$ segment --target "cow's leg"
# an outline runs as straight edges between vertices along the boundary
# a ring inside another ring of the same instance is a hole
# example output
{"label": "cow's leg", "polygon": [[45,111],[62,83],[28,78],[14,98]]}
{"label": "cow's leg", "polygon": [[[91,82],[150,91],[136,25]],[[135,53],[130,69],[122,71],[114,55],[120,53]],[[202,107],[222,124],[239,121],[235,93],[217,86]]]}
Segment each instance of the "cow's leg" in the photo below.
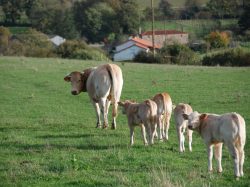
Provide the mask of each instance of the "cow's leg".
{"label": "cow's leg", "polygon": [[96,128],[100,128],[101,127],[101,123],[100,112],[99,104],[93,101],[92,102],[92,103],[95,109],[97,121],[96,126]]}
{"label": "cow's leg", "polygon": [[130,130],[130,145],[131,147],[134,143],[134,126],[130,124],[129,126]]}
{"label": "cow's leg", "polygon": [[221,143],[216,144],[214,145],[215,153],[215,158],[217,161],[218,168],[218,172],[221,173],[222,171],[221,158],[222,160],[222,145],[224,144]]}
{"label": "cow's leg", "polygon": [[165,126],[165,139],[168,140],[169,139],[168,134],[168,132],[170,124],[170,120],[171,114],[169,116],[168,112],[166,115]]}
{"label": "cow's leg", "polygon": [[153,145],[154,142],[154,138],[157,128],[157,123],[154,123],[154,122],[150,124],[151,132],[151,141]]}
{"label": "cow's leg", "polygon": [[211,171],[213,170],[212,165],[213,151],[213,145],[208,145],[207,147],[208,161],[208,171],[212,172]]}
{"label": "cow's leg", "polygon": [[102,98],[101,100],[100,98],[99,105],[102,115],[103,123],[103,128],[107,128],[108,126],[107,112],[106,103],[106,99]]}
{"label": "cow's leg", "polygon": [[163,133],[162,135],[163,129],[163,123],[162,125],[161,115],[157,115],[157,126],[159,130],[159,140],[162,141],[163,139]]}
{"label": "cow's leg", "polygon": [[144,124],[146,128],[148,140],[150,145],[153,144],[153,139],[152,135],[151,124],[150,123],[146,121],[145,123],[144,121]]}
{"label": "cow's leg", "polygon": [[176,127],[177,134],[178,138],[179,146],[179,151],[182,152],[183,152],[182,145],[182,136],[181,127]]}
{"label": "cow's leg", "polygon": [[193,131],[189,129],[187,129],[187,134],[189,149],[189,151],[192,152],[192,135]]}
{"label": "cow's leg", "polygon": [[118,112],[118,102],[114,101],[116,102],[111,103],[113,104],[112,115],[112,127],[110,128],[115,129],[116,129],[116,119]]}
{"label": "cow's leg", "polygon": [[243,150],[242,145],[240,145],[237,147],[239,154],[239,168],[240,176],[243,176],[244,174],[243,170],[244,158],[245,158],[244,149]]}
{"label": "cow's leg", "polygon": [[149,144],[148,143],[146,137],[145,127],[142,123],[141,127],[141,131],[143,140],[145,146]]}
{"label": "cow's leg", "polygon": [[239,166],[239,153],[236,147],[232,142],[228,142],[227,145],[230,153],[234,161],[234,173],[236,177],[240,177]]}

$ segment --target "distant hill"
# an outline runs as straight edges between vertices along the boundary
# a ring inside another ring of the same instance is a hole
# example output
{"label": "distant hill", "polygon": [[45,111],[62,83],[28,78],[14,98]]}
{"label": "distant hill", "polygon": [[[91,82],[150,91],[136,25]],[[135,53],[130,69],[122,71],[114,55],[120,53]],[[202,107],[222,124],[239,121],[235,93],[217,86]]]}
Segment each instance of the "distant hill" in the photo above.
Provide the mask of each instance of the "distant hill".
{"label": "distant hill", "polygon": [[[187,0],[169,0],[169,3],[171,3],[173,7],[179,8],[184,7],[185,1]],[[150,7],[151,5],[151,0],[136,0],[139,4],[140,5],[144,8],[145,7]],[[154,0],[154,6],[157,7],[160,1],[161,0]],[[209,1],[210,0],[200,0],[201,2],[205,4],[205,3]]]}

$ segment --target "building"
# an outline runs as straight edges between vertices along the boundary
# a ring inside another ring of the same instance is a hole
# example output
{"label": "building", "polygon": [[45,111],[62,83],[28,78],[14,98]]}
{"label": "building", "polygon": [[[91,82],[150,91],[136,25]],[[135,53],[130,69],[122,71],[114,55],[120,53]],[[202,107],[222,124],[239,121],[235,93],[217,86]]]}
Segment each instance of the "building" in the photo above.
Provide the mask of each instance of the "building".
{"label": "building", "polygon": [[[154,31],[155,36],[154,38],[155,44],[162,47],[164,44],[169,45],[171,45],[175,43],[183,44],[187,44],[188,42],[188,33],[180,31],[174,30],[158,30]],[[141,34],[141,38],[145,40],[152,41],[152,31],[147,31]]]}
{"label": "building", "polygon": [[60,36],[56,35],[56,36],[49,37],[51,38],[49,39],[53,44],[56,48],[57,47],[66,41],[65,39]]}
{"label": "building", "polygon": [[[153,49],[153,46],[151,41],[149,41],[135,37],[134,37],[121,44],[117,46],[116,45],[115,51],[113,56],[113,60],[116,61],[126,61],[133,60],[138,53],[142,51],[148,52],[149,50]],[[160,47],[159,45],[155,45],[155,49],[159,49]]]}

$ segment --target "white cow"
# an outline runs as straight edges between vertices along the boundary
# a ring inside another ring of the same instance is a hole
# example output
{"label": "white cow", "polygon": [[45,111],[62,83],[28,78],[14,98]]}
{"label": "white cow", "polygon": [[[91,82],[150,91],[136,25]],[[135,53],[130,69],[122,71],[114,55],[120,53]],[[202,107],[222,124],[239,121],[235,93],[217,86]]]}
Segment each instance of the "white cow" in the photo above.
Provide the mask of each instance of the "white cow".
{"label": "white cow", "polygon": [[234,173],[237,178],[243,176],[244,152],[244,147],[246,139],[245,122],[242,116],[236,113],[229,113],[221,115],[211,114],[203,113],[205,114],[199,114],[198,112],[194,112],[189,115],[183,113],[183,117],[188,121],[188,128],[197,131],[201,136],[204,140],[207,146],[208,158],[208,170],[212,171],[213,146],[215,147],[215,157],[217,161],[218,165],[218,172],[222,172],[221,160],[222,158],[222,146],[224,142],[228,148],[231,155],[234,161]]}
{"label": "white cow", "polygon": [[193,131],[189,129],[187,127],[187,121],[183,118],[183,114],[189,114],[193,112],[193,111],[190,105],[182,103],[180,103],[175,107],[174,111],[174,115],[176,128],[179,144],[179,150],[180,152],[184,152],[185,151],[185,147],[184,145],[185,139],[184,135],[186,128],[187,128],[187,135],[189,146],[189,151],[192,151],[192,135]]}
{"label": "white cow", "polygon": [[146,129],[148,138],[149,140],[149,144],[153,144],[154,142],[154,136],[156,128],[157,123],[156,119],[157,115],[157,106],[155,102],[151,100],[148,99],[141,103],[136,103],[129,101],[121,102],[117,103],[123,108],[123,114],[127,115],[129,130],[130,128],[130,145],[132,146],[134,143],[134,130],[135,126],[141,126],[143,141],[144,141],[144,145],[148,145],[148,141],[147,141],[145,133],[145,129]]}
{"label": "white cow", "polygon": [[100,127],[101,122],[100,111],[102,114],[103,128],[108,128],[108,121],[107,117],[110,104],[111,102],[113,105],[113,110],[112,115],[113,119],[112,124],[112,129],[116,129],[116,120],[118,104],[121,94],[123,83],[122,71],[121,71],[120,67],[114,64],[104,64],[106,65],[101,65],[95,68],[91,68],[83,70],[83,72],[72,72],[68,75],[64,77],[64,81],[71,82],[72,88],[71,93],[76,96],[82,92],[87,92],[94,107],[95,107],[97,119],[97,123],[96,127]]}

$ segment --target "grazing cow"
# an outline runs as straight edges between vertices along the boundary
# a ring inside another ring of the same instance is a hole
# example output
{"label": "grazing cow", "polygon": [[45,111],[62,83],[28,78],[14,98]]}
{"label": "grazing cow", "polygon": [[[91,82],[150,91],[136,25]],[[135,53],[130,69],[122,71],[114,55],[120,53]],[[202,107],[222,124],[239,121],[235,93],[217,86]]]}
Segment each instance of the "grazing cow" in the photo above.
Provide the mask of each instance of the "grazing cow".
{"label": "grazing cow", "polygon": [[190,105],[182,103],[180,103],[175,107],[174,111],[174,115],[176,128],[179,144],[179,150],[180,152],[184,152],[185,151],[185,147],[184,145],[185,139],[184,135],[186,128],[187,128],[187,136],[189,144],[189,151],[192,151],[192,135],[193,131],[189,129],[187,127],[187,121],[183,118],[183,114],[188,114],[188,115],[193,112],[193,111]]}
{"label": "grazing cow", "polygon": [[198,112],[194,112],[189,115],[183,114],[184,119],[188,120],[188,128],[197,131],[201,136],[204,140],[207,146],[208,156],[208,170],[212,171],[213,146],[215,147],[215,157],[217,161],[218,165],[218,172],[222,172],[221,160],[222,158],[222,147],[223,143],[225,143],[234,161],[234,173],[237,178],[243,176],[244,152],[244,147],[246,139],[245,122],[242,116],[236,113],[229,113],[221,115],[211,114],[203,113],[205,114],[199,114]]}
{"label": "grazing cow", "polygon": [[103,128],[108,128],[108,120],[107,118],[108,114],[108,110],[111,102],[113,104],[113,108],[112,115],[113,119],[112,124],[112,129],[116,129],[116,120],[118,104],[121,94],[123,83],[122,71],[117,65],[113,64],[100,65],[100,66],[96,68],[91,68],[83,70],[83,72],[72,72],[68,75],[64,77],[64,81],[71,82],[72,88],[71,93],[76,96],[82,92],[87,92],[94,107],[96,111],[97,121],[97,128],[101,126],[101,122],[100,111],[102,114]]}
{"label": "grazing cow", "polygon": [[156,128],[157,104],[154,101],[150,100],[145,100],[144,102],[140,103],[136,103],[129,101],[121,102],[117,103],[123,108],[123,114],[126,114],[127,116],[128,121],[128,125],[130,129],[130,145],[132,146],[134,143],[134,130],[135,126],[141,126],[141,130],[144,143],[144,145],[148,145],[148,141],[147,141],[145,133],[145,129],[146,129],[148,140],[149,138],[149,144],[153,144],[154,136]]}
{"label": "grazing cow", "polygon": [[171,98],[168,93],[159,93],[154,96],[152,100],[157,104],[157,116],[158,114],[157,120],[157,124],[159,131],[159,139],[162,140],[162,138],[168,140],[168,132],[170,124],[170,120],[172,111],[172,102]]}

